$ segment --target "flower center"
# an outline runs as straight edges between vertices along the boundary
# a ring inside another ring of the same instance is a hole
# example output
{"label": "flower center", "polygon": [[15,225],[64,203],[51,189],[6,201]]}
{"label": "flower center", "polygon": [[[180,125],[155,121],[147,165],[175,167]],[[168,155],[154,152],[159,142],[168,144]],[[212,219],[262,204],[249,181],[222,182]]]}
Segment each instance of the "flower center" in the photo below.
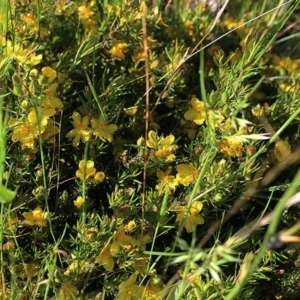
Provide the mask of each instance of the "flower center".
{"label": "flower center", "polygon": [[101,122],[100,121],[98,125],[99,129],[104,130],[106,127],[105,123]]}
{"label": "flower center", "polygon": [[82,124],[78,124],[78,127],[77,125],[78,130],[84,130],[88,127]]}
{"label": "flower center", "polygon": [[23,125],[21,128],[21,132],[25,134],[27,134],[29,131],[29,125]]}
{"label": "flower center", "polygon": [[198,112],[202,112],[203,110],[203,104],[201,103],[202,104],[198,104],[196,107],[196,111]]}

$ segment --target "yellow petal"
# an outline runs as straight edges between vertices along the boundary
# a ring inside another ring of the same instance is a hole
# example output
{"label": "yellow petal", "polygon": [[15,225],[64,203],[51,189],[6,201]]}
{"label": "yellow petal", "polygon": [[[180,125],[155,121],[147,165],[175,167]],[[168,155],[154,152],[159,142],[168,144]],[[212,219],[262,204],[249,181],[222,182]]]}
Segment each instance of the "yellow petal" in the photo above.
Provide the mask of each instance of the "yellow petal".
{"label": "yellow petal", "polygon": [[286,141],[280,141],[276,143],[274,150],[274,155],[279,162],[284,161],[291,153],[290,146],[288,142]]}

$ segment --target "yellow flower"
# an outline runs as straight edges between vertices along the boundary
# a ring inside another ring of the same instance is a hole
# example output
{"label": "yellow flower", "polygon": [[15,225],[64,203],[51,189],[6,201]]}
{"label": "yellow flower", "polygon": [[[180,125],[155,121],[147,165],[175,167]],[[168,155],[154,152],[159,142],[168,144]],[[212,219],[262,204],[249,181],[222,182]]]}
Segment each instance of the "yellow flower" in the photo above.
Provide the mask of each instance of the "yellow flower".
{"label": "yellow flower", "polygon": [[166,137],[158,137],[157,133],[155,131],[151,130],[148,134],[148,139],[146,143],[148,147],[154,149],[151,153],[152,155],[162,162],[168,162],[172,161],[176,158],[174,154],[172,153],[179,147],[175,144],[173,144],[175,138],[173,135],[169,135]]}
{"label": "yellow flower", "polygon": [[15,245],[14,242],[10,241],[9,241],[5,243],[4,243],[2,247],[3,251],[9,251],[15,249]]}
{"label": "yellow flower", "polygon": [[112,256],[117,256],[117,255],[120,251],[121,246],[123,248],[130,249],[133,244],[134,246],[134,241],[133,237],[130,236],[125,233],[125,226],[123,225],[119,227],[113,238],[113,243],[111,244],[110,251]]}
{"label": "yellow flower", "polygon": [[188,186],[190,183],[195,182],[199,173],[199,172],[193,165],[189,164],[178,164],[176,168],[178,173],[176,174],[176,178],[180,184],[185,185],[183,186]]}
{"label": "yellow flower", "polygon": [[262,106],[259,104],[252,108],[252,114],[257,117],[263,117],[268,109],[269,109],[269,105],[266,103],[265,102],[263,106]]}
{"label": "yellow flower", "polygon": [[193,97],[191,100],[191,103],[192,109],[188,110],[184,115],[185,119],[192,121],[194,121],[197,125],[201,125],[205,122],[206,118],[206,114],[205,103],[201,101],[200,102],[197,98]]}
{"label": "yellow flower", "polygon": [[89,1],[91,2],[86,5],[80,5],[78,8],[78,12],[80,19],[80,20],[83,25],[85,29],[89,29],[95,25],[96,23],[95,12],[93,12],[92,7],[94,6],[95,2],[96,1]]}
{"label": "yellow flower", "polygon": [[224,154],[233,157],[235,156],[240,157],[243,155],[243,143],[236,139],[233,137],[223,140],[220,145],[220,152]]}
{"label": "yellow flower", "polygon": [[170,165],[166,171],[158,170],[156,173],[156,174],[158,178],[158,183],[155,188],[161,192],[163,192],[173,190],[175,190],[178,184],[178,180],[172,175],[168,175],[172,172],[172,168]]}
{"label": "yellow flower", "polygon": [[22,122],[15,119],[11,118],[9,122],[9,126],[13,127],[13,133],[11,138],[13,142],[18,142],[19,140],[22,145],[22,149],[23,148],[35,149],[35,137],[36,139],[40,133],[41,135],[44,131],[48,122],[48,118],[42,115],[38,118],[36,111],[32,108],[29,113],[27,117],[27,121]]}
{"label": "yellow flower", "polygon": [[19,141],[24,144],[31,145],[35,138],[38,136],[39,130],[36,124],[28,122],[18,122],[14,128],[13,127],[13,131],[11,139],[13,142],[17,142]]}
{"label": "yellow flower", "polygon": [[31,32],[37,35],[39,30],[39,26],[35,15],[32,14],[34,13],[29,13],[27,14],[20,14],[20,19],[26,24],[26,28],[29,28]]}
{"label": "yellow flower", "polygon": [[112,59],[113,58],[120,58],[121,60],[125,60],[125,56],[124,51],[128,48],[128,44],[123,42],[119,42],[114,45],[113,46],[110,51]]}
{"label": "yellow flower", "polygon": [[160,288],[153,283],[151,281],[150,283],[146,285],[143,289],[143,293],[141,298],[139,299],[144,300],[161,300],[163,299],[161,295],[160,297],[160,293],[162,292],[161,288]]}
{"label": "yellow flower", "polygon": [[135,271],[143,276],[145,276],[147,273],[147,276],[152,274],[152,271],[155,275],[156,270],[154,269],[151,270],[149,275],[148,264],[149,266],[149,256],[141,255],[141,252],[145,250],[143,250],[144,247],[143,246],[141,249],[137,249],[142,251],[140,252],[135,254],[132,258],[130,262],[130,266],[135,269]]}
{"label": "yellow flower", "polygon": [[79,170],[76,171],[76,177],[77,177],[83,180],[84,178],[87,179],[96,173],[96,169],[94,167],[94,162],[90,160],[86,161],[85,160],[81,160],[79,163]]}
{"label": "yellow flower", "polygon": [[140,251],[144,251],[145,249],[146,244],[150,243],[152,240],[151,236],[148,234],[144,234],[146,235],[139,235],[135,242],[135,243],[138,247]]}
{"label": "yellow flower", "polygon": [[202,209],[203,205],[202,203],[198,201],[194,201],[191,206],[188,213],[186,215],[187,207],[188,206],[180,206],[176,209],[178,213],[176,220],[179,223],[184,222],[184,226],[186,229],[188,233],[192,232],[198,224],[204,224],[204,220],[202,216],[198,215],[198,214]]}
{"label": "yellow flower", "polygon": [[142,287],[136,284],[135,283],[137,278],[137,274],[132,274],[126,281],[122,282],[119,286],[119,292],[118,299],[121,300],[131,300],[135,299],[137,300],[141,299]]}
{"label": "yellow flower", "polygon": [[133,232],[136,228],[136,224],[134,220],[131,221],[130,220],[126,226],[125,225],[125,230],[129,232],[129,233]]}
{"label": "yellow flower", "polygon": [[54,136],[59,133],[59,129],[54,123],[52,120],[50,120],[45,128],[45,129],[41,136],[44,141],[47,141],[54,144],[55,140]]}
{"label": "yellow flower", "polygon": [[22,214],[25,219],[25,223],[30,226],[32,226],[36,225],[40,227],[44,227],[46,225],[46,221],[48,216],[48,213],[43,211],[41,207],[38,207],[33,210],[34,211],[26,212],[25,212]]}
{"label": "yellow flower", "polygon": [[131,116],[132,117],[136,114],[138,110],[138,106],[134,106],[132,107],[124,108],[124,110],[123,108],[124,112],[127,116]]}
{"label": "yellow flower", "polygon": [[132,59],[135,63],[139,63],[138,62],[145,59],[145,52],[143,48],[141,47],[139,47],[134,50],[134,56],[133,54]]}
{"label": "yellow flower", "polygon": [[73,285],[69,283],[62,283],[61,289],[59,291],[58,295],[59,299],[68,300],[75,299],[74,297],[79,295],[79,292],[77,288]]}
{"label": "yellow flower", "polygon": [[79,209],[83,206],[84,200],[81,196],[78,196],[76,200],[74,202],[73,200],[74,206],[75,206]]}
{"label": "yellow flower", "polygon": [[282,75],[290,74],[294,74],[298,72],[300,64],[300,60],[299,59],[293,60],[289,57],[280,57],[276,55],[273,55],[271,62],[271,66],[278,71]]}
{"label": "yellow flower", "polygon": [[37,127],[40,127],[41,134],[43,132],[45,128],[48,123],[48,119],[50,119],[42,113],[44,112],[40,109],[37,109],[31,108],[27,118],[30,123],[36,124]]}
{"label": "yellow flower", "polygon": [[112,246],[109,244],[107,245],[106,245],[98,256],[96,257],[95,262],[96,263],[103,266],[107,271],[112,271],[114,266],[114,260],[111,254],[110,247]]}
{"label": "yellow flower", "polygon": [[76,147],[79,145],[80,139],[84,142],[88,141],[90,138],[90,134],[88,126],[89,122],[89,117],[85,115],[82,119],[81,116],[78,112],[74,112],[72,116],[73,121],[71,121],[71,122],[74,127],[66,136],[68,138],[73,138],[73,146]]}
{"label": "yellow flower", "polygon": [[104,181],[105,177],[105,173],[103,172],[96,172],[94,176],[94,180],[96,183],[100,183]]}
{"label": "yellow flower", "polygon": [[50,84],[54,81],[57,76],[57,72],[55,70],[48,66],[44,67],[43,67],[41,71],[42,75],[39,79],[41,84]]}
{"label": "yellow flower", "polygon": [[60,109],[63,108],[63,104],[60,99],[54,96],[57,86],[56,82],[55,84],[53,84],[48,88],[44,90],[45,95],[45,99],[42,102],[43,109],[42,110],[43,115],[48,116],[48,117],[52,116],[56,113],[56,109]]}
{"label": "yellow flower", "polygon": [[79,274],[89,271],[87,270],[91,267],[89,263],[85,261],[81,261],[77,259],[75,255],[71,254],[72,259],[72,263],[68,266],[67,270],[64,273],[64,275],[71,275],[75,273],[75,274]]}
{"label": "yellow flower", "polygon": [[217,128],[220,127],[220,126],[224,119],[224,116],[223,116],[221,111],[217,110],[216,111],[210,110],[209,109],[207,116],[206,124],[207,123],[209,125]]}
{"label": "yellow flower", "polygon": [[18,216],[17,218],[16,215],[12,214],[3,225],[3,230],[6,232],[12,233],[11,232],[16,230],[17,228],[17,226],[19,222]]}
{"label": "yellow flower", "polygon": [[110,124],[108,126],[102,116],[98,119],[92,118],[91,123],[94,130],[93,133],[96,137],[103,138],[109,141],[110,142],[112,142],[113,138],[113,133],[118,129],[117,125],[113,124]]}

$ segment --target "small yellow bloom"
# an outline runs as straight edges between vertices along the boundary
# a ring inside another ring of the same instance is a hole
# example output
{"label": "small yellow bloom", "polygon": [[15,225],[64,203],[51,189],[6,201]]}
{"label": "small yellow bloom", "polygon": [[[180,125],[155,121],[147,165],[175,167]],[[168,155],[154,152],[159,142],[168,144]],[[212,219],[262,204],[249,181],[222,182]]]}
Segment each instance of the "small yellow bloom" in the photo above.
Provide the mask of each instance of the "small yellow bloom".
{"label": "small yellow bloom", "polygon": [[52,120],[50,120],[45,128],[45,129],[41,136],[43,140],[54,144],[55,140],[54,136],[59,133],[59,129]]}
{"label": "small yellow bloom", "polygon": [[91,2],[86,5],[80,5],[78,8],[78,14],[80,18],[80,20],[85,29],[91,29],[96,23],[95,13],[92,9],[95,3],[95,1],[88,1]]}
{"label": "small yellow bloom", "polygon": [[197,98],[193,97],[191,100],[191,103],[192,109],[188,110],[184,115],[185,119],[195,122],[197,125],[201,125],[205,122],[206,118],[206,114],[205,103],[201,101],[200,102]]}
{"label": "small yellow bloom", "polygon": [[132,117],[137,113],[138,109],[138,107],[136,106],[131,107],[125,108],[123,109],[125,114]]}
{"label": "small yellow bloom", "polygon": [[129,232],[129,233],[133,232],[136,228],[136,224],[134,220],[131,221],[130,220],[126,226],[125,225],[125,230]]}
{"label": "small yellow bloom", "polygon": [[95,263],[96,263],[103,266],[107,271],[112,271],[115,263],[110,250],[111,245],[109,244],[105,246],[97,257],[96,256]]}
{"label": "small yellow bloom", "polygon": [[91,122],[93,130],[94,130],[93,133],[96,137],[103,138],[109,141],[110,142],[112,142],[113,138],[113,133],[118,129],[117,125],[113,124],[110,124],[108,126],[102,116],[98,119],[92,118]]}
{"label": "small yellow bloom", "polygon": [[105,177],[105,173],[103,172],[96,172],[94,176],[94,180],[96,183],[100,183],[104,181]]}
{"label": "small yellow bloom", "polygon": [[121,43],[116,43],[111,49],[110,51],[112,59],[113,58],[120,58],[121,60],[125,60],[125,56],[124,51],[128,48],[128,44],[123,42],[119,42]]}
{"label": "small yellow bloom", "polygon": [[172,161],[176,158],[174,154],[173,153],[178,147],[177,145],[172,143],[175,141],[175,137],[171,134],[166,137],[158,137],[157,133],[155,131],[151,130],[148,134],[148,138],[149,138],[146,143],[147,147],[151,148],[152,149],[151,154],[160,161],[163,162],[168,162]]}
{"label": "small yellow bloom", "polygon": [[192,232],[196,227],[199,224],[204,224],[204,220],[202,216],[197,214],[202,210],[203,204],[199,201],[194,201],[191,206],[188,213],[186,215],[187,207],[188,206],[180,206],[176,209],[178,213],[176,220],[179,223],[184,222],[184,226],[186,229],[188,233]]}
{"label": "small yellow bloom", "polygon": [[140,251],[144,251],[146,247],[146,244],[150,243],[152,240],[151,236],[148,234],[144,234],[146,235],[139,235],[137,238],[135,243],[138,247]]}
{"label": "small yellow bloom", "polygon": [[132,274],[126,281],[122,282],[119,286],[119,292],[118,299],[121,300],[131,300],[135,299],[136,300],[141,299],[142,289],[142,287],[136,284],[135,283],[137,278],[137,274]]}
{"label": "small yellow bloom", "polygon": [[44,90],[45,98],[42,102],[42,107],[43,107],[42,111],[43,115],[48,116],[46,117],[54,116],[52,115],[56,114],[56,110],[60,110],[63,108],[63,104],[59,98],[55,97],[55,93],[57,86],[56,82],[55,84],[53,84],[48,88]]}
{"label": "small yellow bloom", "polygon": [[133,54],[132,59],[135,63],[139,63],[138,62],[145,59],[145,52],[143,48],[141,47],[139,47],[134,50],[134,56]]}
{"label": "small yellow bloom", "polygon": [[199,172],[193,165],[189,164],[178,164],[176,168],[178,173],[176,174],[176,178],[180,184],[185,185],[183,186],[188,186],[190,183],[195,182],[199,173]]}
{"label": "small yellow bloom", "polygon": [[85,115],[82,119],[81,116],[78,112],[74,112],[72,116],[73,121],[71,121],[71,122],[74,127],[66,136],[68,138],[73,138],[73,146],[76,147],[79,145],[80,139],[84,142],[88,141],[90,138],[90,134],[88,126],[89,122],[89,117]]}
{"label": "small yellow bloom", "polygon": [[10,119],[9,124],[13,129],[13,133],[11,139],[14,142],[20,142],[23,148],[27,148],[34,149],[35,147],[35,140],[39,135],[43,133],[45,129],[48,122],[48,118],[42,115],[38,118],[35,110],[31,109],[29,113],[26,121],[22,122],[15,119],[14,118]]}
{"label": "small yellow bloom", "polygon": [[3,230],[6,232],[12,233],[11,232],[16,230],[18,225],[19,221],[18,217],[13,214],[12,214],[3,225]]}
{"label": "small yellow bloom", "polygon": [[94,162],[90,160],[86,161],[85,160],[81,160],[79,163],[79,170],[76,171],[76,177],[77,177],[83,180],[84,178],[87,179],[92,176],[96,173],[96,169],[94,167]]}
{"label": "small yellow bloom", "polygon": [[209,109],[207,116],[206,124],[207,123],[209,125],[217,128],[220,127],[220,126],[224,119],[224,116],[223,116],[221,111],[217,110],[216,111],[210,110]]}
{"label": "small yellow bloom", "polygon": [[44,67],[43,67],[41,71],[43,76],[46,78],[47,78],[47,84],[51,84],[55,79],[57,76],[57,72],[55,70],[48,66]]}
{"label": "small yellow bloom", "polygon": [[74,206],[75,206],[79,209],[83,206],[84,200],[81,196],[78,196],[76,200],[74,202],[73,200]]}
{"label": "small yellow bloom", "polygon": [[156,174],[158,178],[158,184],[156,185],[156,189],[161,192],[169,191],[172,190],[174,191],[178,185],[178,180],[172,175],[168,175],[172,172],[172,168],[170,165],[166,171],[160,170],[157,171]]}
{"label": "small yellow bloom", "polygon": [[81,274],[85,272],[87,272],[90,267],[90,265],[88,262],[76,259],[76,256],[72,254],[71,257],[72,257],[72,261],[70,265],[69,265],[67,269],[64,273],[66,275],[71,275],[75,273],[76,274]]}
{"label": "small yellow bloom", "polygon": [[243,143],[236,139],[233,137],[223,140],[220,146],[220,151],[224,154],[228,156],[235,157],[241,157],[243,154],[243,149],[244,151],[243,144]]}
{"label": "small yellow bloom", "polygon": [[3,251],[9,251],[15,249],[15,245],[14,242],[10,241],[9,241],[5,243],[4,243],[2,247]]}
{"label": "small yellow bloom", "polygon": [[135,241],[134,241],[133,237],[130,236],[125,233],[125,226],[123,225],[119,227],[113,238],[113,243],[111,244],[110,251],[112,256],[117,256],[118,252],[119,253],[121,248],[131,249],[132,244],[133,246]]}
{"label": "small yellow bloom", "polygon": [[269,105],[266,103],[265,102],[263,106],[262,106],[259,104],[252,108],[252,114],[257,117],[263,117],[268,109],[269,109]]}
{"label": "small yellow bloom", "polygon": [[144,300],[161,300],[163,299],[161,295],[162,289],[155,285],[154,283],[150,282],[150,283],[146,285],[143,289],[143,293],[141,298],[139,299]]}
{"label": "small yellow bloom", "polygon": [[48,216],[48,213],[43,211],[41,207],[38,207],[33,210],[34,211],[26,212],[25,212],[22,214],[25,219],[25,223],[30,226],[34,226],[36,225],[40,227],[44,227],[46,225],[46,221]]}

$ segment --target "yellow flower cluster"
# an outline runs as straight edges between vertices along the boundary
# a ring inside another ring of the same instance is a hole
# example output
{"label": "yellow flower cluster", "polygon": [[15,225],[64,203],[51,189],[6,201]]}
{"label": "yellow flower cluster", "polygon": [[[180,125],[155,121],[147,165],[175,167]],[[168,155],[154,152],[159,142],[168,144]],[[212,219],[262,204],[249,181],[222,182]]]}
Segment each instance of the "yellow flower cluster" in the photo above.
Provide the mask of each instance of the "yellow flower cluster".
{"label": "yellow flower cluster", "polygon": [[75,255],[73,254],[71,254],[72,259],[72,263],[69,265],[67,269],[64,273],[67,276],[72,274],[73,273],[82,273],[88,270],[91,265],[87,262],[82,260],[77,259]]}
{"label": "yellow flower cluster", "polygon": [[276,55],[272,55],[271,60],[269,72],[274,73],[274,71],[281,76],[285,76],[290,78],[289,80],[285,80],[279,84],[279,88],[280,92],[285,93],[297,93],[297,95],[300,95],[300,91],[299,86],[297,80],[298,77],[299,79],[300,71],[299,73],[300,65],[300,59],[295,59],[293,60],[289,57],[280,57]]}
{"label": "yellow flower cluster", "polygon": [[237,157],[241,157],[243,154],[244,147],[243,149],[243,143],[239,140],[234,137],[234,136],[227,139],[223,140],[221,144],[220,145],[220,151],[225,155],[233,157],[235,156]]}
{"label": "yellow flower cluster", "polygon": [[95,6],[95,1],[83,1],[83,2],[78,8],[78,14],[81,22],[85,29],[88,30],[92,29],[95,26],[96,22],[95,12],[93,10],[93,6]]}
{"label": "yellow flower cluster", "polygon": [[[102,250],[96,258],[94,262],[102,266],[108,271],[112,271],[114,267],[115,263],[115,257],[117,257],[119,253],[123,252],[128,253],[132,251],[135,253],[140,252],[145,250],[145,245],[151,242],[151,237],[147,234],[142,236],[138,236],[136,239],[129,234],[133,232],[136,227],[135,221],[131,221],[126,225],[121,225],[115,233],[112,239],[112,242],[107,244]],[[144,274],[146,273],[147,263],[138,271]],[[132,266],[138,270],[138,266],[134,265]]]}
{"label": "yellow flower cluster", "polygon": [[150,155],[155,159],[159,161],[160,162],[169,162],[173,161],[176,157],[173,153],[178,147],[175,143],[174,145],[175,138],[172,134],[167,136],[168,137],[158,137],[157,133],[155,131],[151,130],[148,134],[148,139],[146,143],[147,147],[151,149]]}
{"label": "yellow flower cluster", "polygon": [[19,32],[24,32],[27,30],[28,30],[32,33],[37,36],[39,34],[41,38],[42,38],[48,35],[49,34],[48,29],[42,26],[39,26],[37,18],[33,13],[29,13],[27,14],[21,14],[20,17],[21,21],[25,24],[21,27],[23,28],[18,28],[19,30]]}
{"label": "yellow flower cluster", "polygon": [[[55,92],[56,94],[57,84],[53,82],[57,77],[57,72],[49,67],[43,67],[40,76],[38,70],[34,69],[30,71],[32,77],[32,81],[29,85],[28,89],[34,94],[37,87],[42,87],[43,89],[42,99],[40,103],[35,103],[34,107],[31,107],[27,100],[22,101],[22,107],[29,112],[20,119],[11,118],[8,123],[13,132],[11,138],[13,142],[20,142],[22,149],[29,149],[34,153],[37,151],[36,146],[36,140],[40,134],[43,140],[43,141],[54,142],[54,136],[59,132],[59,128],[56,126],[51,118],[63,108],[63,104],[60,99],[56,97]],[[22,90],[20,90],[21,83],[18,81],[17,77],[13,75],[14,91],[17,95],[22,94]]]}
{"label": "yellow flower cluster", "polygon": [[239,137],[247,134],[247,126],[245,125],[240,127],[237,131],[231,123],[231,119],[230,118],[225,121],[224,127],[223,125],[222,129],[226,135],[231,134],[233,134],[230,136],[225,138],[221,141],[217,142],[219,143],[219,148],[220,152],[227,156],[235,157],[239,157],[243,156],[244,150],[243,140]]}
{"label": "yellow flower cluster", "polygon": [[122,60],[125,60],[125,53],[124,53],[127,48],[128,48],[128,44],[123,42],[116,42],[112,47],[110,51],[112,59],[113,58],[118,58]]}
{"label": "yellow flower cluster", "polygon": [[46,224],[48,213],[43,211],[41,207],[38,207],[33,210],[34,211],[26,212],[25,212],[22,214],[25,219],[25,223],[30,226],[35,226],[44,227]]}
{"label": "yellow flower cluster", "polygon": [[2,38],[1,41],[2,46],[5,47],[5,53],[7,57],[10,57],[17,60],[20,64],[26,67],[32,67],[40,63],[43,57],[43,55],[42,54],[36,55],[34,50],[29,48],[25,49],[24,50],[22,45],[17,43],[13,44],[10,40],[6,40],[5,38]]}
{"label": "yellow flower cluster", "polygon": [[209,126],[219,127],[221,123],[224,119],[224,117],[221,112],[217,110],[215,111],[211,110],[208,104],[206,104],[202,101],[198,100],[195,96],[191,100],[191,105],[193,107],[184,114],[184,119],[192,121],[198,125],[202,125],[205,121]]}
{"label": "yellow flower cluster", "polygon": [[[85,142],[90,140],[92,134],[96,137],[105,139],[112,143],[113,137],[113,133],[118,129],[117,125],[113,124],[107,124],[102,116],[99,117],[99,119],[94,118],[90,119],[87,115],[82,118],[78,112],[74,112],[72,116],[73,121],[71,122],[74,128],[65,136],[68,138],[73,138],[73,146],[76,147],[79,145],[80,141]],[[89,128],[89,122],[91,122],[92,128]]]}
{"label": "yellow flower cluster", "polygon": [[170,175],[172,171],[172,167],[170,165],[166,171],[160,170],[157,171],[156,174],[158,178],[158,184],[156,185],[156,189],[161,192],[172,191],[174,191],[179,184],[181,184],[185,186],[187,186],[191,183],[195,183],[196,180],[199,174],[199,170],[198,170],[191,164],[179,164],[176,166],[177,172],[176,177],[172,175]]}
{"label": "yellow flower cluster", "polygon": [[184,226],[189,233],[195,230],[196,227],[199,223],[199,225],[204,224],[204,220],[202,216],[198,214],[202,209],[203,208],[203,204],[199,201],[194,201],[189,209],[189,211],[187,206],[180,206],[176,207],[176,210],[178,214],[176,219],[176,223],[177,222],[181,224],[183,222]]}
{"label": "yellow flower cluster", "polygon": [[154,284],[154,283],[150,278],[150,280],[145,286],[136,284],[137,276],[138,274],[134,273],[126,280],[119,285],[119,294],[118,299],[121,300],[131,300],[135,299],[144,300],[161,300],[163,299],[161,295],[162,293],[162,288]]}
{"label": "yellow flower cluster", "polygon": [[99,183],[103,182],[105,178],[105,176],[104,172],[96,172],[96,170],[94,167],[94,163],[92,160],[84,161],[86,160],[81,160],[79,163],[79,168],[76,172],[76,177],[81,179],[82,180],[87,179],[92,176],[93,176],[93,178],[94,182]]}

